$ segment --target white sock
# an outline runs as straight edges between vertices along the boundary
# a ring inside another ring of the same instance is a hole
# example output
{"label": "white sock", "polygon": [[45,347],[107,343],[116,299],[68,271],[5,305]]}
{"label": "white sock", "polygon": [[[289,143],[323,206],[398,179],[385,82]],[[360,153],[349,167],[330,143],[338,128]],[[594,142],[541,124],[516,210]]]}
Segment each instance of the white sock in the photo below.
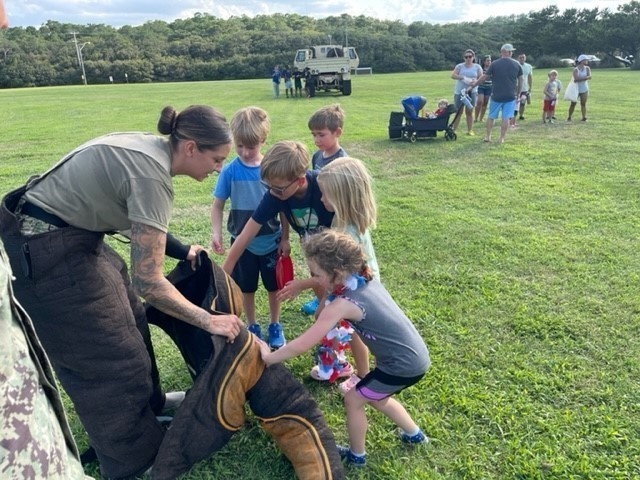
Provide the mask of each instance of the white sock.
{"label": "white sock", "polygon": [[411,432],[407,432],[403,430],[403,434],[404,433],[409,436],[412,437],[416,435],[420,432],[420,428],[418,427],[416,427],[415,431]]}

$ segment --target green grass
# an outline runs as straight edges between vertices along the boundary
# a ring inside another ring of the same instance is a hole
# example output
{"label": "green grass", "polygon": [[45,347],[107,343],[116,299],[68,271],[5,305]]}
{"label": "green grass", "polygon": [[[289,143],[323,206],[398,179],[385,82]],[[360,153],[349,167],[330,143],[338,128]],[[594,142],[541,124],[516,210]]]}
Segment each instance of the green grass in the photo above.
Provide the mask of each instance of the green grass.
{"label": "green grass", "polygon": [[[439,138],[412,143],[387,140],[388,113],[400,110],[399,99],[412,92],[426,95],[433,110],[439,97],[452,98],[453,82],[447,72],[354,77],[352,97],[319,96],[313,99],[271,99],[270,80],[144,85],[117,85],[0,91],[3,125],[0,137],[0,190],[4,192],[24,182],[28,176],[44,170],[66,152],[93,136],[116,130],[154,130],[160,109],[168,103],[180,108],[196,102],[216,105],[228,118],[241,106],[258,105],[269,111],[273,129],[268,144],[283,139],[297,139],[314,148],[305,122],[313,111],[323,104],[339,102],[348,114],[341,144],[351,155],[365,161],[373,173],[379,208],[379,224],[373,235],[383,281],[420,330],[431,350],[433,365],[423,381],[399,397],[433,441],[428,447],[411,451],[399,445],[389,420],[371,411],[367,446],[369,462],[365,471],[346,471],[349,479],[556,479],[627,479],[640,477],[640,294],[640,180],[640,122],[636,121],[640,84],[637,71],[594,70],[589,103],[589,123],[565,124],[567,102],[558,105],[558,124],[544,126],[541,121],[541,94],[546,72],[534,71],[534,99],[520,128],[507,134],[507,144],[483,144],[480,125],[475,138],[462,135],[454,143]],[[294,477],[291,467],[251,417],[247,426],[220,452],[191,470],[186,479],[232,478],[269,479]],[[173,231],[187,241],[208,245],[210,192],[214,185],[177,177]],[[307,385],[320,405],[339,442],[346,441],[344,412],[336,389],[307,380],[312,358],[306,355],[287,363],[296,376]],[[167,388],[187,388],[190,381],[175,349],[155,330],[162,378]],[[289,337],[302,332],[311,322],[298,312],[304,297],[284,306],[282,319]],[[70,405],[69,413],[79,447],[85,448],[87,439]],[[294,249],[298,276],[305,274],[298,247]],[[260,295],[259,313],[267,319],[265,296]],[[570,70],[562,70],[560,76],[566,86]]]}

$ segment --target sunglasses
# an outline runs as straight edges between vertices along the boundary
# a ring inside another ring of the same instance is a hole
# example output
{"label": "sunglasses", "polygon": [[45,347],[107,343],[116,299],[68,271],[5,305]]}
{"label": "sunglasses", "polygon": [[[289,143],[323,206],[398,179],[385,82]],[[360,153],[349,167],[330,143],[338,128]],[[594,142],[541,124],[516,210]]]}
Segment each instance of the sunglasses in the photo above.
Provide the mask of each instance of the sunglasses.
{"label": "sunglasses", "polygon": [[473,58],[473,55],[465,55],[464,57],[465,59],[468,58]]}
{"label": "sunglasses", "polygon": [[283,195],[286,190],[299,180],[299,178],[296,178],[291,182],[287,185],[283,187],[274,187],[262,180],[260,182],[263,186],[267,188],[268,190],[277,195]]}

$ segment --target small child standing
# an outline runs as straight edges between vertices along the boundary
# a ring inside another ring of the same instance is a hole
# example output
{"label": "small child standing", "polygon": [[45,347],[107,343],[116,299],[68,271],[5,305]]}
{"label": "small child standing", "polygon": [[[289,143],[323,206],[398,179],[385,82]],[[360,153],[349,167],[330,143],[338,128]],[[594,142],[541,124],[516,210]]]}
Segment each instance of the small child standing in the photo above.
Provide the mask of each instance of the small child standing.
{"label": "small child standing", "polygon": [[[369,270],[374,280],[380,280],[378,265],[369,230],[375,227],[377,209],[372,186],[372,178],[362,161],[354,158],[345,157],[337,159],[325,167],[318,176],[318,182],[322,195],[321,199],[328,211],[334,211],[332,229],[346,233],[362,247]],[[340,384],[341,393],[345,394],[370,372],[368,349],[357,334],[351,337],[350,346],[355,361],[356,371],[344,382]],[[336,359],[331,365],[334,375],[344,376],[343,371],[353,370],[345,366],[346,360],[341,351],[347,346],[339,345],[335,354],[328,349],[325,351],[324,362],[319,362],[315,368],[320,372],[327,369],[327,359]],[[323,339],[322,345],[331,345],[329,338],[339,338],[341,330],[335,329]]]}
{"label": "small child standing", "polygon": [[[375,226],[376,216],[376,205],[373,193],[371,176],[362,162],[356,158],[343,157],[335,160],[321,170],[318,176],[318,185],[322,194],[321,201],[329,212],[335,212],[331,228],[349,234],[356,242],[362,246],[367,259],[367,264],[374,278],[379,281],[379,270],[369,230]],[[339,385],[341,392],[345,393],[369,372],[369,362],[368,351],[357,335],[352,337],[353,329],[337,327],[323,338],[320,344],[317,363],[312,369],[310,375],[314,380],[333,382],[341,377],[349,379]],[[293,299],[304,289],[313,288],[323,293],[320,298],[326,301],[326,295],[314,277],[309,279],[297,279],[290,282],[277,294],[280,301]],[[357,376],[346,359],[345,352],[350,346],[355,360]]]}
{"label": "small child standing", "polygon": [[429,352],[417,329],[378,281],[373,279],[367,265],[365,255],[360,245],[347,234],[329,229],[311,236],[302,246],[311,273],[326,290],[332,292],[328,299],[328,304],[321,309],[317,320],[308,330],[279,350],[272,352],[266,344],[260,343],[262,357],[267,366],[298,356],[316,345],[322,337],[344,319],[358,334],[376,359],[376,367],[345,395],[344,399],[350,447],[338,447],[341,455],[350,465],[362,467],[366,464],[365,447],[365,438],[368,425],[365,408],[367,404],[384,414],[400,428],[400,439],[407,444],[426,444],[428,439],[403,406],[391,396],[421,381],[430,364]]}
{"label": "small child standing", "polygon": [[[212,236],[212,247],[215,253],[223,254],[225,250],[223,245],[222,228],[223,213],[226,200],[230,199],[231,207],[226,226],[231,236],[231,245],[241,232],[267,190],[261,183],[260,168],[263,157],[261,152],[270,130],[270,121],[266,111],[257,107],[247,107],[236,112],[231,121],[230,126],[237,157],[223,168],[217,180],[211,212]],[[270,324],[268,328],[268,342],[271,348],[281,348],[286,342],[279,319],[280,313],[280,303],[277,298],[277,286],[275,268],[281,232],[280,223],[275,214],[265,222],[259,233],[247,247],[240,257],[231,274],[243,293],[243,305],[249,331],[262,340],[262,334],[260,326],[256,321],[255,292],[257,291],[259,276],[268,294],[270,317]]]}
{"label": "small child standing", "polygon": [[548,74],[548,81],[545,85],[543,92],[544,96],[543,114],[542,115],[543,123],[549,122],[550,123],[554,123],[555,113],[555,107],[561,87],[557,79],[558,73],[556,70],[551,70]]}
{"label": "small child standing", "polygon": [[[310,118],[308,122],[308,127],[310,130],[315,144],[318,149],[312,156],[312,170],[319,170],[333,161],[334,159],[348,156],[339,144],[339,139],[343,131],[345,113],[338,103],[333,105],[325,106],[316,111]],[[317,296],[311,300],[302,305],[302,312],[310,316],[314,314],[318,306],[319,300]]]}
{"label": "small child standing", "polygon": [[318,171],[335,159],[341,157],[347,157],[346,153],[339,144],[339,139],[343,132],[345,113],[338,103],[320,108],[310,118],[308,122],[308,127],[310,130],[315,144],[318,149],[312,156],[312,169]]}
{"label": "small child standing", "polygon": [[289,98],[289,97],[293,98],[293,94],[292,79],[292,73],[289,66],[287,65],[286,65],[283,72],[283,76],[284,80],[286,97]]}
{"label": "small child standing", "polygon": [[272,73],[272,84],[273,88],[274,98],[275,99],[279,98],[280,90],[280,84],[282,75],[278,65],[276,65]]}

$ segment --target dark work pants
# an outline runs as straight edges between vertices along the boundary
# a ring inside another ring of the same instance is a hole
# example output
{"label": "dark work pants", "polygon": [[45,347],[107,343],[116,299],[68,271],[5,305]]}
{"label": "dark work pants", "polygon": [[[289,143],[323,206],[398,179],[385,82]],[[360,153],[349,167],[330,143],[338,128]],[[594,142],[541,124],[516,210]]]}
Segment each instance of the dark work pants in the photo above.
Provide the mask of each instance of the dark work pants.
{"label": "dark work pants", "polygon": [[68,393],[97,453],[103,476],[110,478],[128,477],[145,471],[153,462],[163,437],[163,431],[155,416],[164,401],[160,389],[144,309],[132,289],[124,261],[109,247],[103,243],[103,234],[70,227],[24,238],[19,231],[13,210],[24,189],[19,189],[6,195],[0,210],[0,230],[16,279],[14,285],[17,298],[32,318],[38,335],[64,389]]}

